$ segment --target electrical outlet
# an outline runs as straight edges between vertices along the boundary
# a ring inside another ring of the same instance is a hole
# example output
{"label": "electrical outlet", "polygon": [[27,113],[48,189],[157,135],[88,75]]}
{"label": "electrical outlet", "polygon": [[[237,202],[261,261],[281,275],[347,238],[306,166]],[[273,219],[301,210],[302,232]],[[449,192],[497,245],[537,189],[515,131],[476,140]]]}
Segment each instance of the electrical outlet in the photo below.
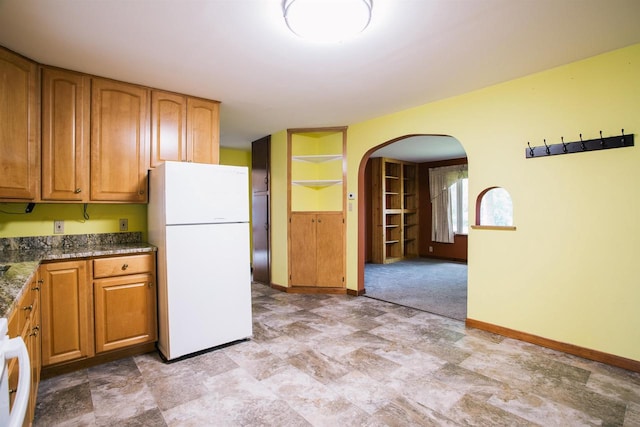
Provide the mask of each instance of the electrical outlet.
{"label": "electrical outlet", "polygon": [[54,234],[63,234],[64,232],[64,221],[62,220],[55,220],[54,223]]}
{"label": "electrical outlet", "polygon": [[128,219],[120,219],[119,222],[119,230],[122,231],[128,231]]}

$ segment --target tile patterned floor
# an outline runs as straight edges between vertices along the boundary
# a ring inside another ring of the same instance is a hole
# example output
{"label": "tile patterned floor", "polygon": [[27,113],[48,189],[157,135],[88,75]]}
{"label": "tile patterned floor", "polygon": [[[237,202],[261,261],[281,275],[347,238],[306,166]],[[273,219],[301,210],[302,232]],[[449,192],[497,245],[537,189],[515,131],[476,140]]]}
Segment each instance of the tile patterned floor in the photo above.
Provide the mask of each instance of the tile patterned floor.
{"label": "tile patterned floor", "polygon": [[35,426],[383,426],[530,425],[553,426],[640,426],[640,375],[466,327],[462,322],[364,297],[284,294],[262,285],[253,285],[254,339],[167,365],[154,353],[121,360],[43,381],[40,386]]}

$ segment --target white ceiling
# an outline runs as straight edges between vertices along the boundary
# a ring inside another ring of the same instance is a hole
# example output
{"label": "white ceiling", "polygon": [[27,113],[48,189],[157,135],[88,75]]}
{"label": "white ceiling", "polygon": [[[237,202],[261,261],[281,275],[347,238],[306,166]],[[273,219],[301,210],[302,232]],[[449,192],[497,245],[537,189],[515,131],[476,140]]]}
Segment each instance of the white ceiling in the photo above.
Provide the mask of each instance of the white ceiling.
{"label": "white ceiling", "polygon": [[336,45],[309,44],[290,33],[285,26],[279,0],[0,0],[0,44],[42,63],[221,101],[221,145],[246,149],[254,139],[288,128],[347,125],[462,93],[640,42],[640,0],[373,0],[373,16],[370,27],[356,39]]}

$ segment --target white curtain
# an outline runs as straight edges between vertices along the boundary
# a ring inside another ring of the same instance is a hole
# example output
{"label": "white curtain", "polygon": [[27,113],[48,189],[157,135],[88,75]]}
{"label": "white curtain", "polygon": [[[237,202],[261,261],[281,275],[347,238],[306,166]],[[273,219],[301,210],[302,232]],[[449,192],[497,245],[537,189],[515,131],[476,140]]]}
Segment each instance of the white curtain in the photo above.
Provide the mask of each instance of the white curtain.
{"label": "white curtain", "polygon": [[450,186],[460,179],[468,177],[468,172],[467,165],[456,165],[429,169],[430,197],[432,208],[432,241],[444,243],[454,243],[453,225],[451,221],[451,195],[449,189]]}

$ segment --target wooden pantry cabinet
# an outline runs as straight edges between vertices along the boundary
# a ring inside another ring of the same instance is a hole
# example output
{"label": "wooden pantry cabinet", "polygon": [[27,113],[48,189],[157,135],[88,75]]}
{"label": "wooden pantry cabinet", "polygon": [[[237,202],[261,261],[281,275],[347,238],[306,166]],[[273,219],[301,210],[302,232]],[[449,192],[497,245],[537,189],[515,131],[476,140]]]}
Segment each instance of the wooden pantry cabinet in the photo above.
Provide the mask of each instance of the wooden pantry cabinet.
{"label": "wooden pantry cabinet", "polygon": [[39,177],[40,173],[39,164],[40,142],[38,138],[39,125],[38,82],[37,67],[35,63],[6,49],[0,47],[0,172],[0,200],[11,201],[21,200],[30,201],[36,200],[39,195]]}
{"label": "wooden pantry cabinet", "polygon": [[325,288],[338,288],[344,286],[344,269],[343,265],[344,253],[344,227],[343,216],[341,212],[296,212],[291,214],[290,253],[294,255],[290,256],[290,281],[297,286],[311,286]]}
{"label": "wooden pantry cabinet", "polygon": [[200,163],[219,164],[219,102],[192,97],[163,91],[153,90],[151,94],[151,135],[150,166],[155,167],[165,161],[184,161]]}
{"label": "wooden pantry cabinet", "polygon": [[155,270],[155,253],[138,254],[49,263],[41,265],[40,272],[42,279],[42,363],[45,367],[90,359],[117,350],[125,350],[141,344],[154,343],[157,338]]}
{"label": "wooden pantry cabinet", "polygon": [[90,121],[90,92],[91,84],[89,76],[65,70],[43,67],[41,72],[42,126],[42,200],[86,202],[90,201],[89,180]]}
{"label": "wooden pantry cabinet", "polygon": [[147,158],[149,111],[149,89],[140,86],[93,77],[91,93],[91,153],[90,157],[91,189],[91,201],[147,203]]}
{"label": "wooden pantry cabinet", "polygon": [[[8,333],[11,338],[22,337],[29,355],[30,369],[30,391],[24,425],[31,425],[34,417],[37,394],[40,380],[41,362],[40,306],[39,285],[37,277],[34,277],[29,283],[9,317],[8,324]],[[11,359],[8,364],[8,385],[10,396],[10,405],[14,404],[20,372],[17,359]]]}
{"label": "wooden pantry cabinet", "polygon": [[372,216],[373,229],[372,236],[372,263],[389,263],[404,259],[418,256],[418,195],[417,164],[386,158],[372,158],[372,199],[373,203]]}
{"label": "wooden pantry cabinet", "polygon": [[288,199],[289,226],[288,230],[289,264],[289,285],[293,287],[323,289],[324,293],[330,288],[345,290],[345,249],[344,226],[345,198],[344,192],[346,179],[344,157],[346,142],[346,126],[335,128],[297,129],[288,129],[289,176]]}

